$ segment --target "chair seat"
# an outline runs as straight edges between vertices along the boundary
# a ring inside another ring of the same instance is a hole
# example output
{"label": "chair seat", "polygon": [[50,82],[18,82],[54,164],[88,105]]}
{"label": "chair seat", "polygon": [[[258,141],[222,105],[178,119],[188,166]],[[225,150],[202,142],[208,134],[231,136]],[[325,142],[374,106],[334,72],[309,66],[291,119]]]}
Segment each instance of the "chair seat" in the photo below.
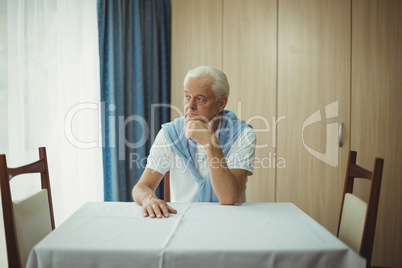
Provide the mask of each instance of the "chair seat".
{"label": "chair seat", "polygon": [[[52,231],[55,227],[52,202],[46,150],[45,146],[39,149],[39,156],[40,160],[30,164],[18,167],[11,168],[7,166],[6,155],[0,155],[0,187],[1,193],[5,234],[7,250],[8,267],[15,268],[25,267],[28,256],[32,248],[43,238]],[[34,194],[21,200],[13,200],[11,195],[10,182],[14,177],[26,174],[31,174],[33,173],[40,173],[41,183],[41,190]]]}
{"label": "chair seat", "polygon": [[367,204],[359,198],[353,194],[347,193],[345,197],[344,205],[341,218],[343,219],[340,224],[339,235],[338,237],[344,242],[349,245],[352,249],[358,252],[360,251],[361,243],[359,243],[362,239],[365,221],[367,208]]}
{"label": "chair seat", "polygon": [[[375,159],[373,171],[368,170],[356,164],[357,153],[354,151],[350,151],[346,172],[343,196],[337,236],[359,254],[366,259],[366,266],[370,268],[373,247],[378,207],[383,167],[384,160],[379,158]],[[368,203],[364,202],[353,194],[353,188],[355,179],[365,179],[371,181]]]}
{"label": "chair seat", "polygon": [[27,259],[32,248],[44,237],[52,231],[49,205],[48,204],[48,193],[46,189],[43,189],[35,194],[22,200],[14,201],[13,202],[14,217],[21,260],[25,260],[20,264],[25,267]]}

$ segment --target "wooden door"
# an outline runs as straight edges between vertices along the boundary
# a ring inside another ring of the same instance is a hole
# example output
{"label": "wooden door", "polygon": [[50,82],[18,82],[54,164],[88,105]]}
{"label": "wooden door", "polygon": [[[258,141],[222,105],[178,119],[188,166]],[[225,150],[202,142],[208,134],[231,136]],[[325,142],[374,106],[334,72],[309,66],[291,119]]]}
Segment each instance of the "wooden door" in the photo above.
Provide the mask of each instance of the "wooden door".
{"label": "wooden door", "polygon": [[[171,101],[172,105],[183,112],[183,81],[185,76],[189,70],[202,65],[206,65],[220,69],[222,68],[222,0],[172,0],[172,62]],[[171,116],[172,119],[181,116],[176,109],[172,109]]]}
{"label": "wooden door", "polygon": [[[277,202],[292,202],[333,233],[337,230],[349,144],[350,120],[350,51],[351,5],[350,0],[333,1],[313,0],[306,1],[292,0],[280,0],[278,8],[278,115],[287,117],[278,124],[278,138],[277,157],[286,160],[286,168],[277,168]],[[342,147],[338,147],[338,123],[342,123]]]}
{"label": "wooden door", "polygon": [[[374,246],[373,251],[372,264],[377,266],[396,267],[402,267],[402,144],[401,140],[402,126],[402,26],[402,2],[398,0],[378,1],[354,0],[352,8],[352,58],[351,143],[351,148],[358,152],[357,163],[371,169],[373,166],[375,157],[384,157],[384,166]],[[367,200],[368,184],[355,185],[355,191],[363,200]]]}
{"label": "wooden door", "polygon": [[249,177],[247,184],[247,202],[254,202],[275,201],[275,155],[276,149],[275,145],[276,101],[276,87],[277,23],[276,0],[232,0],[224,1],[223,46],[223,69],[229,79],[231,90],[227,108],[233,111],[242,119],[252,125],[257,137],[257,147],[255,153],[255,163],[253,176]]}

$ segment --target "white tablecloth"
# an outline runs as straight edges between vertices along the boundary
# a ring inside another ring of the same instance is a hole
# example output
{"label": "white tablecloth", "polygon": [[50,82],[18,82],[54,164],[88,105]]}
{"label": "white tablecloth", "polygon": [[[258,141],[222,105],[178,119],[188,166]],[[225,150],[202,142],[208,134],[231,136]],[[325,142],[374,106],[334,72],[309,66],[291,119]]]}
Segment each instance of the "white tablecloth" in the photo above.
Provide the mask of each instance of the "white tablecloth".
{"label": "white tablecloth", "polygon": [[365,267],[365,260],[349,248],[324,228],[294,205],[290,203],[245,203],[239,206],[224,206],[214,203],[170,203],[178,211],[177,215],[172,215],[168,218],[158,219],[143,218],[141,211],[141,207],[134,203],[87,203],[77,211],[59,227],[34,247],[30,255],[27,268],[38,267],[138,267],[142,268],[155,267],[180,268],[233,267],[338,267]]}

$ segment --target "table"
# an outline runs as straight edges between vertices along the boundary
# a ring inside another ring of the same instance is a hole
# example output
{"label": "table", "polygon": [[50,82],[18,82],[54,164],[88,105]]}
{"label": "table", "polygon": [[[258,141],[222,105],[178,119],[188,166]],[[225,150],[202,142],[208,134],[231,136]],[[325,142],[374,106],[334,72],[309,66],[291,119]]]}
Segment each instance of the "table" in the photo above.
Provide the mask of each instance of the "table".
{"label": "table", "polygon": [[216,203],[169,203],[179,212],[167,218],[159,219],[143,218],[140,207],[136,203],[112,202],[92,202],[84,205],[62,224],[35,246],[30,255],[26,268],[39,267],[142,267],[168,268],[227,267],[309,267],[365,267],[365,260],[292,203],[245,203],[234,206],[222,206]]}

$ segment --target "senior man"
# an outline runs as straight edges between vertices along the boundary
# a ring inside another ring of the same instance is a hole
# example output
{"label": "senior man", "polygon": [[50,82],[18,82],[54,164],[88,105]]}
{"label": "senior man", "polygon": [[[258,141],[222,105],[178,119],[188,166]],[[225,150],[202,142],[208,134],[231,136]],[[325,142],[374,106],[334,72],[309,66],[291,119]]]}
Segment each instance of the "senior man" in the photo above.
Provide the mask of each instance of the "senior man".
{"label": "senior man", "polygon": [[161,181],[165,173],[170,170],[171,202],[218,202],[223,205],[232,205],[238,202],[245,202],[245,192],[247,177],[252,175],[256,137],[254,132],[250,126],[237,118],[233,112],[224,109],[227,103],[229,94],[229,86],[226,76],[222,71],[206,66],[201,66],[188,72],[184,80],[184,108],[185,116],[163,125],[152,146],[147,162],[147,167],[132,192],[135,202],[143,206],[143,213],[144,217],[158,218],[169,217],[169,213],[177,213],[177,211],[155,195],[155,190]]}

